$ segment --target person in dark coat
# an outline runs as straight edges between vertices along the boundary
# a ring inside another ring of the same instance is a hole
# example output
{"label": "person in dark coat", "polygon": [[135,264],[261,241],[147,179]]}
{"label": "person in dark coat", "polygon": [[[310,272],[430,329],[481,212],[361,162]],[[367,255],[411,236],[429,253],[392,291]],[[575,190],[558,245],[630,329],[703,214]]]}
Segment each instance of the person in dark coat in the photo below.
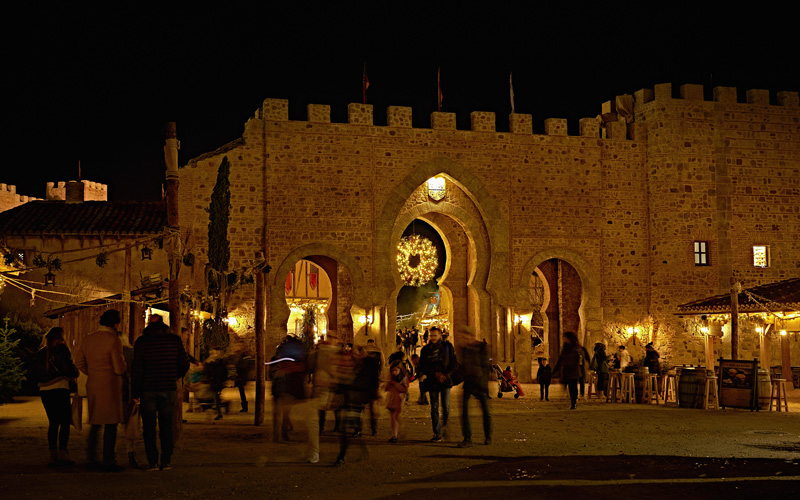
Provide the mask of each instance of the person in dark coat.
{"label": "person in dark coat", "polygon": [[474,397],[479,403],[482,414],[485,445],[491,444],[492,438],[492,419],[489,404],[489,395],[488,384],[491,372],[491,368],[487,346],[486,342],[472,341],[461,349],[461,372],[464,378],[461,420],[463,440],[458,447],[472,447],[472,434],[468,410],[468,404],[470,397]]}
{"label": "person in dark coat", "polygon": [[596,342],[594,349],[594,354],[591,361],[591,368],[594,369],[597,375],[597,390],[602,392],[605,397],[607,394],[607,385],[609,369],[608,357],[605,350],[605,345],[601,342]]}
{"label": "person in dark coat", "polygon": [[35,377],[38,383],[42,403],[45,409],[49,424],[47,433],[50,456],[49,467],[74,465],[73,461],[69,459],[67,448],[70,432],[71,419],[70,386],[75,383],[79,373],[73,362],[71,354],[63,338],[63,328],[55,327],[49,330],[45,337],[45,346],[37,352],[35,359]]}
{"label": "person in dark coat", "polygon": [[561,378],[567,386],[569,392],[571,404],[570,409],[576,409],[577,405],[578,389],[578,383],[580,376],[580,366],[582,362],[582,346],[579,344],[577,336],[574,332],[569,331],[564,333],[565,341],[558,360],[553,370],[556,374],[561,369]]}
{"label": "person in dark coat", "polygon": [[[419,369],[421,382],[425,391],[430,394],[431,418],[434,435],[431,441],[438,442],[443,440],[443,431],[446,427],[449,418],[450,390],[452,386],[451,376],[455,373],[459,366],[453,345],[443,339],[441,330],[437,327],[433,327],[429,330],[430,340],[421,351]],[[440,422],[439,414],[440,400],[442,409],[442,417]]]}
{"label": "person in dark coat", "polygon": [[549,401],[549,386],[551,382],[552,374],[552,370],[548,363],[547,358],[539,358],[539,367],[537,373],[537,378],[540,388],[540,400]]}
{"label": "person in dark coat", "polygon": [[[173,416],[177,394],[177,381],[182,378],[189,368],[189,361],[180,336],[172,334],[168,326],[162,322],[153,322],[144,329],[143,334],[134,344],[134,351],[131,384],[131,395],[134,402],[139,403],[142,417],[143,435],[148,463],[148,469],[169,469],[174,446],[173,435]],[[156,442],[156,423],[158,423],[161,451],[159,466],[159,452]]]}

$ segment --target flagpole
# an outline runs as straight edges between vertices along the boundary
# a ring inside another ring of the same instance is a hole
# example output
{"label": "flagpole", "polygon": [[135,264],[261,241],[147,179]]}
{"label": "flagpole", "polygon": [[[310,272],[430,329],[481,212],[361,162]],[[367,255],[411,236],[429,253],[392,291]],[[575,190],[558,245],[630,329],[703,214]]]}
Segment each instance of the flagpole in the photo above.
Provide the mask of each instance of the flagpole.
{"label": "flagpole", "polygon": [[443,94],[441,88],[441,71],[439,66],[437,69],[437,112],[441,112],[443,98]]}
{"label": "flagpole", "polygon": [[510,72],[509,81],[510,98],[511,108],[511,113],[514,114],[515,112],[515,98],[513,88],[513,72]]}

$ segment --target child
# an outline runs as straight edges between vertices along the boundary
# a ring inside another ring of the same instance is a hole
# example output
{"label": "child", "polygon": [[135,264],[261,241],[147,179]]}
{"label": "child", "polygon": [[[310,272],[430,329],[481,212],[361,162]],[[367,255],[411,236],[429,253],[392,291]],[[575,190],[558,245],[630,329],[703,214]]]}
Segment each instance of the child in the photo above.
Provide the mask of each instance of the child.
{"label": "child", "polygon": [[403,394],[407,393],[409,385],[408,375],[401,361],[394,361],[390,367],[390,377],[384,388],[387,393],[387,408],[390,413],[390,417],[392,433],[392,438],[388,441],[395,444],[398,440],[398,436],[400,428],[400,412],[401,412],[404,398]]}
{"label": "child", "polygon": [[507,366],[503,374],[504,377],[511,387],[515,387],[520,397],[524,396],[524,392],[521,385],[518,382],[512,371],[510,366]]}
{"label": "child", "polygon": [[549,401],[549,386],[551,381],[552,373],[551,367],[548,364],[548,360],[544,357],[539,359],[540,366],[537,372],[537,377],[540,387],[540,400],[544,400]]}

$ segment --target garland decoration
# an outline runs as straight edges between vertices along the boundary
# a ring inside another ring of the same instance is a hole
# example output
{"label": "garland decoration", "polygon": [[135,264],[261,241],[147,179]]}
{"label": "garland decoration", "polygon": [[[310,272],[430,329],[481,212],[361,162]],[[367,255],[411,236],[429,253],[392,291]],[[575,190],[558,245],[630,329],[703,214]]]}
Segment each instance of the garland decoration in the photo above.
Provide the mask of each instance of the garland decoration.
{"label": "garland decoration", "polygon": [[406,285],[418,287],[427,283],[433,279],[438,265],[438,257],[436,249],[430,240],[421,236],[413,233],[412,235],[402,238],[398,244],[397,264],[400,275]]}

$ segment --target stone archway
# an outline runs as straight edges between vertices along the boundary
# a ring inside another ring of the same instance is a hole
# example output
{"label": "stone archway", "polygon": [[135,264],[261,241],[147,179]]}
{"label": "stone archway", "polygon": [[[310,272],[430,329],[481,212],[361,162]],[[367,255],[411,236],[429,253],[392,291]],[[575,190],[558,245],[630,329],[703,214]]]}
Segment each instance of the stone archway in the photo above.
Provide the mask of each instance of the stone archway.
{"label": "stone archway", "polygon": [[578,333],[582,343],[586,344],[602,340],[603,336],[602,327],[602,315],[600,277],[599,270],[592,266],[578,253],[572,250],[560,248],[555,248],[539,252],[527,261],[518,279],[518,286],[523,289],[528,287],[530,277],[538,266],[544,262],[554,259],[562,260],[570,265],[577,273],[580,278],[581,286],[580,308],[579,309],[580,325]]}
{"label": "stone archway", "polygon": [[[407,206],[395,219],[390,237],[389,245],[394,248],[408,225],[415,219],[420,219],[430,223],[442,237],[447,248],[452,243],[458,242],[460,247],[468,246],[467,255],[456,255],[460,259],[464,259],[470,261],[460,268],[465,271],[461,279],[451,278],[450,283],[446,283],[450,274],[449,267],[440,281],[452,296],[457,310],[451,311],[451,324],[454,344],[458,345],[474,338],[486,338],[491,347],[497,344],[491,333],[491,310],[492,298],[487,289],[488,278],[490,274],[492,258],[490,247],[488,226],[473,203],[469,201],[470,206],[461,205],[454,200],[445,200],[438,202],[424,202],[411,206]],[[402,280],[394,265],[389,268],[394,286],[388,299],[388,304],[396,304],[396,297],[403,285]],[[446,174],[450,187],[463,197],[461,201],[466,200],[467,193]],[[394,331],[394,316],[387,317],[387,330]],[[475,332],[468,334],[460,331],[460,326],[470,326]],[[419,195],[419,191],[424,189],[424,181],[415,191],[414,195]],[[450,249],[448,253],[448,261],[454,256]],[[459,198],[454,192],[453,198]]]}
{"label": "stone archway", "polygon": [[322,256],[332,259],[341,265],[346,271],[346,278],[352,283],[352,297],[342,301],[339,305],[337,313],[343,313],[346,317],[339,321],[340,331],[344,328],[351,328],[359,323],[356,319],[372,311],[374,305],[364,278],[364,272],[356,260],[344,250],[334,245],[323,243],[313,243],[298,247],[289,253],[270,275],[269,288],[269,320],[267,326],[268,347],[272,342],[278,342],[285,334],[287,321],[290,314],[290,310],[286,303],[284,288],[285,280],[297,261],[310,256]]}

